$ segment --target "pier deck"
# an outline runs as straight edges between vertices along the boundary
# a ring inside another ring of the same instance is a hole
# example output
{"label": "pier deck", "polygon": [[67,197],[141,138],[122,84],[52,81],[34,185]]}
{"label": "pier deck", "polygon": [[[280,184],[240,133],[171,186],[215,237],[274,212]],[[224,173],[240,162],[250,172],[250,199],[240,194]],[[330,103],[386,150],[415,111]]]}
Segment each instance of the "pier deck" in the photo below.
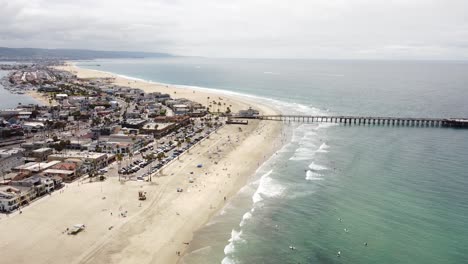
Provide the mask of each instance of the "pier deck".
{"label": "pier deck", "polygon": [[264,120],[268,120],[288,122],[310,123],[319,122],[340,123],[352,125],[378,125],[401,126],[435,127],[449,127],[468,128],[468,118],[417,118],[413,117],[409,118],[399,117],[383,117],[361,116],[319,116],[297,115],[261,115],[253,117],[254,118]]}

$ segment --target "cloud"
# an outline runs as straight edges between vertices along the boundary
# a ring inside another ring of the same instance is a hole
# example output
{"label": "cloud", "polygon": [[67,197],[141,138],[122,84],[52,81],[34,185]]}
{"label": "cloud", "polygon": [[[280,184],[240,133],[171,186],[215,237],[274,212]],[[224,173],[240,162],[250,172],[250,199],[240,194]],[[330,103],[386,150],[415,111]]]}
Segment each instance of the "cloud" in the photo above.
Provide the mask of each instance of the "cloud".
{"label": "cloud", "polygon": [[223,57],[353,58],[464,59],[468,58],[467,42],[468,36],[468,1],[458,0],[293,0],[286,1],[256,0],[206,0],[202,1],[184,0],[74,0],[0,0],[0,46],[22,47],[77,48],[170,52],[175,54]]}

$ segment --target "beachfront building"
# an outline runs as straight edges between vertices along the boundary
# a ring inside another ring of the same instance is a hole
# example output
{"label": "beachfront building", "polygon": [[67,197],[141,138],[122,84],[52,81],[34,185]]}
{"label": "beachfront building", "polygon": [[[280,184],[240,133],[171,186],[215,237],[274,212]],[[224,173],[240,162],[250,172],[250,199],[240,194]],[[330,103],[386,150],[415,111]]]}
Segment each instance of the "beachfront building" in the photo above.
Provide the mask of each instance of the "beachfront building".
{"label": "beachfront building", "polygon": [[59,162],[53,165],[55,165],[61,162],[72,159],[76,159],[81,161],[83,165],[82,172],[88,172],[92,170],[96,170],[104,167],[108,165],[109,161],[113,158],[113,154],[112,157],[105,153],[87,152],[72,151],[68,151],[64,153],[60,153],[49,155],[48,159],[50,162],[54,161]]}
{"label": "beachfront building", "polygon": [[26,179],[16,181],[12,181],[9,186],[0,186],[0,212],[11,212],[17,209],[21,206],[29,203],[35,199],[46,194],[54,191],[58,187],[62,184],[60,179],[56,179],[38,176],[33,176]]}
{"label": "beachfront building", "polygon": [[[117,154],[121,153],[124,154],[136,151],[141,148],[154,139],[154,137],[149,135],[136,135],[139,129],[133,129],[135,132],[135,134],[130,133],[126,134],[113,134],[106,136],[100,137],[98,141],[93,141],[89,146],[89,150],[92,151],[111,154]],[[127,128],[123,130],[128,130]]]}
{"label": "beachfront building", "polygon": [[184,104],[175,104],[172,106],[172,110],[173,110],[175,115],[187,115],[189,113],[190,109],[188,105]]}
{"label": "beachfront building", "polygon": [[154,118],[154,122],[151,122],[144,126],[140,131],[141,133],[153,135],[155,138],[159,138],[179,129],[180,128],[189,124],[190,124],[190,116],[159,116]]}
{"label": "beachfront building", "polygon": [[0,186],[0,212],[11,212],[18,208],[19,204],[20,190],[16,188],[9,186]]}
{"label": "beachfront building", "polygon": [[253,118],[258,116],[259,115],[259,111],[251,108],[250,106],[249,109],[245,110],[240,110],[238,114],[238,117],[247,118]]}
{"label": "beachfront building", "polygon": [[127,142],[118,142],[102,140],[97,140],[99,141],[94,141],[90,144],[88,149],[91,151],[103,153],[114,154],[122,154],[129,153],[130,150],[135,148],[133,143]]}
{"label": "beachfront building", "polygon": [[29,198],[33,199],[36,198],[51,192],[54,190],[54,181],[48,178],[36,175],[25,179],[10,182],[10,185],[14,187],[28,187],[34,189],[31,191],[33,191]]}
{"label": "beachfront building", "polygon": [[83,168],[83,161],[79,159],[67,159],[55,165],[43,171],[43,173],[41,174],[54,180],[56,186],[60,186],[61,182],[69,182],[81,175]]}
{"label": "beachfront building", "polygon": [[76,178],[76,174],[74,170],[53,169],[48,169],[43,172],[43,174],[44,176],[53,178],[58,177],[63,181],[66,182],[70,182],[74,179]]}

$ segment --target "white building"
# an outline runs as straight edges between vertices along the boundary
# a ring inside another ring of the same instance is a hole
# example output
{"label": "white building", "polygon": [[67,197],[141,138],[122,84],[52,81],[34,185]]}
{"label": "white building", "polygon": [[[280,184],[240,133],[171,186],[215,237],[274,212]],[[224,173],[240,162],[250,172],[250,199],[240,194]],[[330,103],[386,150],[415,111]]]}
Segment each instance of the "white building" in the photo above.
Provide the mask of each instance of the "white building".
{"label": "white building", "polygon": [[174,104],[172,108],[174,112],[174,114],[179,115],[186,115],[190,110],[189,106],[185,104]]}
{"label": "white building", "polygon": [[0,186],[0,212],[10,212],[18,208],[19,206],[19,200],[20,190],[16,188],[9,186]]}

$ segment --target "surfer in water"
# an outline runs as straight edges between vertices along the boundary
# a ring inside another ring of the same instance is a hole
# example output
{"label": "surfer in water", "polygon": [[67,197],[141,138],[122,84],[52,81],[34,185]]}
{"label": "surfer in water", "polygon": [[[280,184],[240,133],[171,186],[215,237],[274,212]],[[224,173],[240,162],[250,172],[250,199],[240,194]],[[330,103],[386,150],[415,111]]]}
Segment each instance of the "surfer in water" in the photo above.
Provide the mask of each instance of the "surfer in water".
{"label": "surfer in water", "polygon": [[337,253],[337,257],[340,257],[341,255],[341,251],[338,251]]}

